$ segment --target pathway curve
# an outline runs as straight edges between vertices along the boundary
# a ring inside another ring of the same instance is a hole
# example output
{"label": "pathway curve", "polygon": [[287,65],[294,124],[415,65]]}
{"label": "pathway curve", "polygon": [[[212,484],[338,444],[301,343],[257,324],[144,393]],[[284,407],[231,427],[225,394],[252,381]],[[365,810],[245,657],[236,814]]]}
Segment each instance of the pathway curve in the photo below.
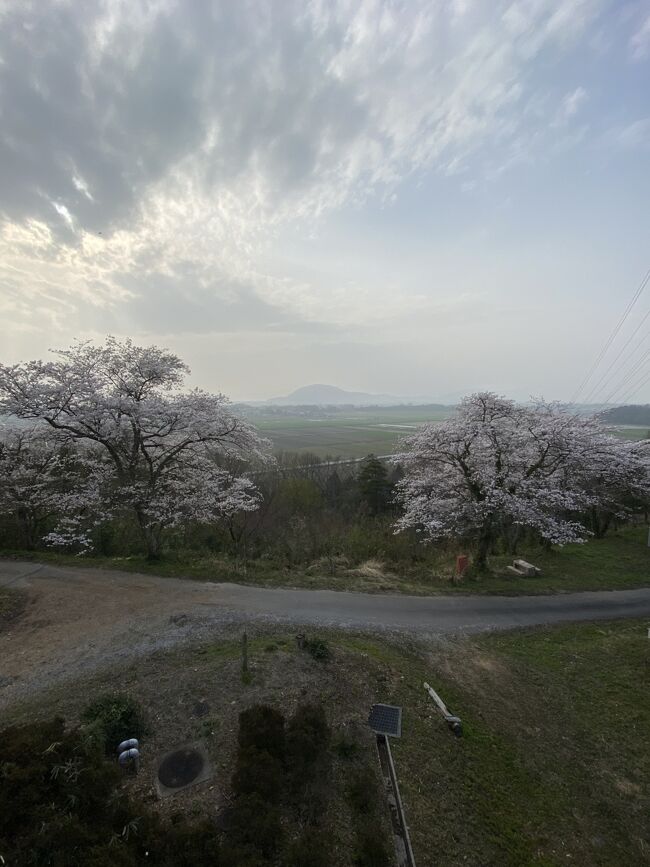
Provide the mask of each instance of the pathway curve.
{"label": "pathway curve", "polygon": [[146,574],[87,568],[66,569],[36,563],[0,560],[0,586],[27,590],[28,602],[25,614],[0,630],[0,707],[49,685],[148,652],[217,635],[231,625],[249,621],[398,632],[426,635],[468,633],[571,621],[650,616],[650,588],[543,596],[514,596],[445,595],[425,597],[353,593],[323,590],[277,589],[159,577]]}

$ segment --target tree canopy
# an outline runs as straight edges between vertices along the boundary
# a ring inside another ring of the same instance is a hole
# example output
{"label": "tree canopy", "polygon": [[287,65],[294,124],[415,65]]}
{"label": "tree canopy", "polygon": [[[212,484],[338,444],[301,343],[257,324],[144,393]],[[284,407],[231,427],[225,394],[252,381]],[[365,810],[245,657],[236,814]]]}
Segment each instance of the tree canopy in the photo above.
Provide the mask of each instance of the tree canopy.
{"label": "tree canopy", "polygon": [[396,490],[405,511],[397,523],[398,529],[414,527],[428,539],[459,538],[476,541],[478,566],[483,569],[491,544],[507,526],[529,527],[551,543],[562,544],[581,541],[590,533],[583,518],[588,509],[602,508],[623,513],[625,492],[647,495],[650,490],[649,456],[647,444],[626,442],[609,435],[595,419],[576,416],[556,404],[538,403],[532,406],[519,405],[489,392],[475,394],[463,400],[456,415],[443,423],[425,425],[403,441],[403,452],[397,457],[406,472]]}
{"label": "tree canopy", "polygon": [[81,452],[90,453],[111,468],[111,486],[104,491],[105,509],[131,507],[152,557],[159,555],[162,531],[184,519],[208,521],[234,511],[256,509],[258,496],[251,481],[227,468],[254,459],[265,459],[267,444],[249,423],[235,413],[225,395],[181,390],[188,369],[176,355],[155,346],[143,347],[109,337],[101,347],[85,342],[56,353],[56,361],[34,361],[10,366],[0,365],[0,411],[47,426],[62,443],[77,444]]}

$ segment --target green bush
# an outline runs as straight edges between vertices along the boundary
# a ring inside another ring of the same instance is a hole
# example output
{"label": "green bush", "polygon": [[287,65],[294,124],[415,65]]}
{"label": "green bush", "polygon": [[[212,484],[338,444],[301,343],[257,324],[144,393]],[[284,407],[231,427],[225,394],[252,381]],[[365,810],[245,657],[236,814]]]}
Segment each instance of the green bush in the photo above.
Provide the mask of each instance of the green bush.
{"label": "green bush", "polygon": [[147,728],[143,712],[139,704],[128,695],[116,693],[107,693],[100,696],[88,705],[82,714],[82,718],[91,728],[90,735],[100,735],[103,739],[104,749],[107,755],[114,755],[119,744],[124,740],[132,738],[140,739],[146,734]]}
{"label": "green bush", "polygon": [[272,862],[252,845],[237,845],[226,840],[222,845],[220,852],[220,859],[219,863],[220,867],[267,867]]}
{"label": "green bush", "polygon": [[282,835],[281,817],[278,808],[268,803],[257,794],[237,796],[230,820],[230,829],[228,833],[229,843],[236,848],[256,850],[267,858],[271,857],[277,849]]}
{"label": "green bush", "polygon": [[122,776],[115,764],[106,762],[96,749],[87,750],[80,729],[66,731],[63,719],[58,718],[50,721],[9,728],[0,733],[0,851],[6,864],[57,867],[137,867],[145,863],[159,867],[192,867],[218,864],[218,837],[210,824],[194,825],[183,822],[170,828],[145,806],[130,799],[118,786]]}
{"label": "green bush", "polygon": [[335,747],[336,752],[340,758],[346,761],[350,761],[359,755],[360,749],[359,743],[352,735],[347,732],[342,732],[339,736],[336,742]]}
{"label": "green bush", "polygon": [[327,802],[327,781],[329,766],[329,758],[328,747],[330,739],[330,731],[322,704],[306,704],[299,707],[287,725],[286,752],[287,782],[294,803],[305,821],[317,821]]}
{"label": "green bush", "polygon": [[322,832],[316,829],[308,827],[297,841],[293,843],[289,850],[287,860],[287,867],[328,867],[330,862],[328,842]]}
{"label": "green bush", "polygon": [[391,867],[395,861],[388,847],[384,830],[378,821],[369,824],[365,824],[359,829],[354,860],[355,867]]}
{"label": "green bush", "polygon": [[238,740],[240,748],[244,750],[252,747],[268,753],[272,756],[281,760],[284,756],[285,744],[285,723],[284,716],[277,710],[267,705],[254,705],[241,713],[239,717],[239,729]]}
{"label": "green bush", "polygon": [[368,766],[355,770],[348,789],[348,795],[351,806],[356,813],[363,815],[367,815],[376,810],[379,802],[378,782],[376,776]]}
{"label": "green bush", "polygon": [[283,774],[281,762],[265,750],[260,750],[254,747],[248,747],[239,751],[237,767],[232,779],[232,788],[236,795],[248,795],[257,794],[265,801],[272,803],[278,802],[283,788]]}
{"label": "green bush", "polygon": [[310,703],[299,706],[287,725],[286,744],[287,763],[290,765],[294,763],[303,766],[308,766],[318,761],[327,750],[331,734],[323,706],[319,704]]}
{"label": "green bush", "polygon": [[326,662],[330,660],[332,655],[329,647],[326,641],[322,639],[316,638],[313,639],[305,638],[303,645],[304,649],[315,659],[319,661]]}

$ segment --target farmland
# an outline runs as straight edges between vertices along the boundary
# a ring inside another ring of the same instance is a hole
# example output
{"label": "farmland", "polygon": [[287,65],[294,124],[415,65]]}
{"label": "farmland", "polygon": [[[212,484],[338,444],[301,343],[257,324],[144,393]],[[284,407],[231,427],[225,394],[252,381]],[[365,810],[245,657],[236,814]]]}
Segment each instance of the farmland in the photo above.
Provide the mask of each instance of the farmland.
{"label": "farmland", "polygon": [[439,422],[451,416],[453,407],[429,406],[361,407],[323,408],[289,407],[278,410],[262,408],[246,411],[262,435],[271,440],[275,452],[286,451],[309,452],[321,457],[334,456],[344,458],[363,457],[370,453],[382,455],[392,453],[397,450],[399,438],[411,432],[419,425],[426,422]]}
{"label": "farmland", "polygon": [[[391,407],[284,407],[280,408],[262,407],[240,407],[264,436],[272,442],[274,452],[308,452],[320,457],[359,458],[369,454],[388,455],[398,451],[400,438],[410,433],[423,423],[443,421],[454,413],[454,407],[434,404],[421,406],[403,405]],[[647,438],[648,426],[630,425],[616,425],[611,428],[614,435],[624,439],[637,440]]]}

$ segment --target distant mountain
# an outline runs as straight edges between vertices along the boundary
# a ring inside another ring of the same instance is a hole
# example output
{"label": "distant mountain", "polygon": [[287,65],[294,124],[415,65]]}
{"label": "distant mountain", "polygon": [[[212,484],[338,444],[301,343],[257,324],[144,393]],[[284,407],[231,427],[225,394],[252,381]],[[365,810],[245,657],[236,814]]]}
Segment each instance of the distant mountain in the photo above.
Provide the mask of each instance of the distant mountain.
{"label": "distant mountain", "polygon": [[650,405],[626,405],[611,408],[599,413],[599,417],[605,424],[614,424],[650,426]]}
{"label": "distant mountain", "polygon": [[287,396],[268,399],[267,404],[292,406],[305,405],[329,406],[346,405],[364,406],[373,405],[395,405],[410,402],[402,398],[381,394],[375,394],[352,392],[334,386],[321,384],[316,384],[298,388]]}

